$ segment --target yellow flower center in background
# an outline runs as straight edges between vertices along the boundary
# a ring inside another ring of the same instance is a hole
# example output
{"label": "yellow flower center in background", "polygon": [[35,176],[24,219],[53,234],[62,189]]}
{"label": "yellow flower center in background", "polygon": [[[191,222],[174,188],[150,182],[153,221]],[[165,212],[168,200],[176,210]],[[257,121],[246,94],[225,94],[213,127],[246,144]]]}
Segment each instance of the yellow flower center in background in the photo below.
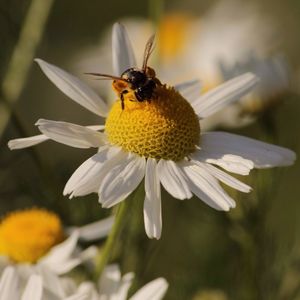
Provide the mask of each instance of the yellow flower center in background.
{"label": "yellow flower center in background", "polygon": [[109,114],[106,121],[105,128],[109,141],[113,144],[120,146],[126,151],[133,152],[141,156],[177,161],[182,159],[195,150],[195,145],[199,144],[200,136],[200,127],[198,118],[190,104],[172,87],[168,87],[164,85],[156,88],[155,92],[156,96],[150,101],[137,102],[132,92],[125,95],[125,109],[122,111],[120,101],[116,101]]}
{"label": "yellow flower center in background", "polygon": [[0,225],[0,254],[5,255],[17,262],[26,262],[33,263],[48,252],[53,246],[61,241],[63,235],[61,222],[57,215],[42,209],[36,209],[35,208],[11,213],[3,219]]}
{"label": "yellow flower center in background", "polygon": [[172,13],[174,14],[169,14],[163,17],[159,25],[158,32],[158,36],[159,44],[158,42],[159,50],[159,54],[161,58],[167,60],[171,60],[179,54],[183,52],[186,44],[186,40],[189,32],[189,27],[192,18],[190,16],[178,13]]}

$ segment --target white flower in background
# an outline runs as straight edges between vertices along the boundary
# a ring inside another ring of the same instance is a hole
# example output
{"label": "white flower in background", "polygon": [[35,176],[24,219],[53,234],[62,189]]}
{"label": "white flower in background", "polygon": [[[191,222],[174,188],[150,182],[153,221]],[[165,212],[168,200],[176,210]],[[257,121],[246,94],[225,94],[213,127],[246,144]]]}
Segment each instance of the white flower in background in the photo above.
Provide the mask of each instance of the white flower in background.
{"label": "white flower in background", "polygon": [[[110,265],[105,268],[101,277],[97,285],[90,282],[84,282],[80,284],[76,291],[72,289],[72,293],[77,296],[84,295],[88,295],[88,299],[97,300],[126,300],[128,292],[134,278],[134,273],[128,273],[122,276],[118,265]],[[168,282],[163,278],[158,278],[153,280],[137,291],[134,295],[129,298],[129,300],[159,300],[163,298],[168,288]]]}
{"label": "white flower in background", "polygon": [[[247,72],[251,72],[259,77],[260,81],[254,92],[233,105],[229,106],[225,110],[202,122],[202,129],[207,130],[217,126],[236,127],[243,126],[255,120],[255,115],[283,100],[283,96],[290,90],[289,79],[289,68],[287,62],[280,57],[269,54],[276,51],[278,40],[276,25],[268,16],[262,14],[254,4],[244,3],[242,7],[237,0],[223,0],[216,3],[198,18],[178,12],[163,15],[162,19],[158,27],[157,38],[157,52],[160,58],[154,61],[153,65],[163,82],[179,82],[195,78],[199,78],[205,92],[227,80]],[[107,47],[109,40],[108,34],[104,34],[99,46],[88,49],[80,49],[78,54],[70,62],[76,65],[78,73],[83,73],[87,70],[94,69],[107,73],[112,73],[109,63],[110,59]],[[145,42],[145,37],[150,36],[155,30],[153,25],[145,19],[130,18],[123,21],[131,36],[135,37],[135,49],[141,49]],[[90,81],[94,87],[104,89],[104,82]],[[139,60],[137,65],[142,65]]]}
{"label": "white flower in background", "polygon": [[282,101],[284,96],[286,96],[290,88],[290,77],[288,65],[283,56],[276,56],[264,58],[260,58],[256,54],[251,52],[243,61],[239,61],[232,65],[227,64],[220,60],[220,69],[222,73],[222,77],[226,81],[248,71],[250,71],[261,79],[255,89],[248,95],[244,97],[238,102],[228,108],[223,116],[217,115],[216,118],[219,118],[221,124],[234,127],[248,124],[250,122],[259,114],[273,107]]}
{"label": "white flower in background", "polygon": [[38,275],[31,275],[28,280],[26,286],[22,289],[19,282],[19,276],[16,269],[11,266],[6,267],[2,274],[0,281],[0,300],[38,300],[42,299],[43,287],[42,278]]}
{"label": "white flower in background", "polygon": [[[34,274],[38,267],[58,275],[66,274],[77,266],[93,259],[97,253],[97,248],[92,246],[82,251],[77,245],[79,237],[84,240],[92,240],[96,239],[96,229],[88,230],[91,227],[98,226],[98,238],[102,237],[107,235],[112,224],[112,218],[102,220],[85,226],[81,228],[73,229],[71,235],[64,240],[64,234],[61,222],[57,215],[51,212],[41,209],[34,208],[10,213],[0,222],[0,252],[1,258],[0,269],[2,270],[9,265],[16,265],[20,274]],[[28,275],[23,278],[27,279]]]}
{"label": "white flower in background", "polygon": [[[38,59],[38,63],[45,74],[60,90],[76,102],[101,117],[106,117],[105,130],[101,132],[75,124],[41,119],[36,124],[43,135],[10,141],[8,146],[12,149],[27,147],[49,139],[77,148],[98,148],[97,153],[83,163],[74,173],[65,186],[64,194],[71,197],[80,196],[95,192],[99,194],[99,201],[104,208],[109,208],[121,202],[136,189],[145,178],[144,219],[146,233],[151,238],[160,239],[162,226],[161,205],[161,185],[174,197],[181,200],[191,198],[193,194],[215,209],[227,211],[235,206],[235,202],[222,188],[219,181],[242,192],[250,192],[251,188],[222,170],[246,176],[252,168],[266,168],[291,165],[295,159],[295,153],[287,149],[225,132],[200,132],[202,119],[209,117],[246,94],[257,84],[257,77],[248,73],[235,78],[200,96],[199,95],[199,82],[194,80],[172,87],[156,83],[155,96],[151,101],[137,102],[133,90],[124,95],[124,110],[119,99],[115,102],[110,111],[104,101],[92,90],[77,78],[55,66]],[[116,75],[136,65],[132,47],[124,27],[117,23],[113,29],[113,64]]]}
{"label": "white flower in background", "polygon": [[[128,292],[134,278],[134,273],[125,274],[122,278],[118,265],[111,265],[106,267],[97,285],[89,281],[85,281],[77,285],[73,279],[66,277],[61,278],[47,269],[41,266],[36,266],[36,271],[22,272],[21,274],[17,267],[9,266],[4,269],[1,275],[0,282],[0,300],[90,300],[126,300]],[[132,296],[129,300],[159,300],[163,298],[168,288],[168,284],[164,278],[157,278],[143,287]]]}
{"label": "white flower in background", "polygon": [[90,300],[87,294],[79,296],[75,294],[71,296],[68,286],[70,285],[75,286],[74,282],[70,279],[66,278],[62,279],[47,269],[40,266],[36,267],[36,271],[31,270],[31,272],[20,272],[16,266],[7,266],[2,272],[0,280],[0,300]]}

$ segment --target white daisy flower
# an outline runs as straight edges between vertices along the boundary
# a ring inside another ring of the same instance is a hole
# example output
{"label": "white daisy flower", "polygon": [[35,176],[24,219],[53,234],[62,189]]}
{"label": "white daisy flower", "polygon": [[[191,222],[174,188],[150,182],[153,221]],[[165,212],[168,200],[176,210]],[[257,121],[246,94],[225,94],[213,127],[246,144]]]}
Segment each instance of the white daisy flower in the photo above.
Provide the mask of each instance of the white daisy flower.
{"label": "white daisy flower", "polygon": [[72,279],[66,278],[60,278],[49,270],[40,266],[36,268],[35,272],[20,272],[16,266],[7,266],[2,272],[0,280],[0,300],[89,300],[91,299],[87,293],[79,295],[70,293],[70,284],[73,288],[75,284]]}
{"label": "white daisy flower", "polygon": [[[86,299],[97,300],[124,300],[128,299],[127,295],[130,287],[132,284],[134,277],[134,273],[128,273],[122,276],[118,265],[110,265],[105,268],[101,277],[99,281],[96,285],[90,282],[84,282],[79,285],[76,290],[72,290],[72,294],[75,296],[82,296],[86,295],[89,297]],[[137,291],[134,295],[129,298],[129,300],[159,300],[163,298],[168,288],[168,282],[163,278],[158,278],[153,280]]]}
{"label": "white daisy flower", "polygon": [[[282,100],[282,96],[290,90],[289,81],[289,69],[286,61],[277,56],[271,56],[270,52],[275,50],[276,25],[266,16],[262,15],[253,4],[248,4],[241,7],[236,0],[222,0],[213,5],[202,15],[196,18],[192,16],[178,12],[167,13],[162,18],[158,26],[157,41],[157,50],[159,58],[154,66],[163,82],[178,82],[187,80],[191,78],[200,78],[203,90],[207,91],[229,79],[247,72],[251,72],[258,76],[261,80],[254,92],[220,113],[215,115],[211,118],[203,120],[201,127],[206,130],[211,129],[217,126],[234,127],[244,126],[255,120],[255,114]],[[108,65],[109,57],[107,49],[108,37],[106,33],[99,46],[81,49],[71,61],[81,73],[84,68],[96,68],[108,72],[112,69]],[[145,41],[145,36],[149,36],[154,30],[154,26],[149,20],[138,18],[128,18],[123,20],[129,32],[135,37],[135,46],[138,50]],[[103,89],[104,82],[92,81],[93,87]],[[200,88],[196,93],[200,94]],[[142,64],[138,60],[138,65]]]}
{"label": "white daisy flower", "polygon": [[[66,95],[92,112],[102,117],[106,117],[104,132],[97,131],[92,127],[85,127],[70,123],[40,119],[36,124],[43,135],[9,141],[9,148],[14,149],[27,147],[50,139],[73,147],[84,148],[94,147],[98,149],[97,153],[83,163],[74,173],[65,186],[64,194],[74,197],[96,192],[103,207],[109,208],[121,202],[136,189],[145,178],[144,220],[146,232],[149,237],[160,239],[162,227],[161,204],[161,185],[174,197],[181,200],[191,198],[193,194],[215,209],[227,211],[235,206],[235,202],[222,188],[219,181],[242,192],[250,192],[251,188],[222,170],[246,176],[252,168],[266,168],[291,165],[295,159],[295,153],[287,149],[225,132],[201,132],[201,120],[208,117],[247,94],[257,84],[257,77],[250,73],[239,76],[198,97],[199,82],[194,80],[173,87],[162,84],[155,76],[154,70],[144,65],[142,69],[134,69],[134,74],[128,69],[136,66],[131,44],[125,29],[122,25],[116,24],[113,29],[113,64],[117,78],[113,83],[118,99],[113,105],[110,111],[104,101],[83,82],[59,68],[40,59],[36,60],[47,77]],[[142,76],[142,86],[138,90],[130,81],[133,75]],[[151,52],[150,42],[146,54]]]}
{"label": "white daisy flower", "polygon": [[[79,239],[87,240],[89,241],[106,236],[111,228],[113,222],[112,218],[105,219],[79,228],[72,228],[70,235],[64,241],[64,231],[60,219],[54,213],[41,209],[34,208],[20,211],[12,212],[2,219],[0,226],[0,271],[9,266],[17,266],[18,273],[26,281],[30,275],[38,273],[44,278],[49,277],[48,272],[58,275],[64,275],[79,265],[94,259],[98,251],[94,245],[84,250],[80,249],[77,244]],[[95,226],[98,226],[98,235],[96,236]]]}
{"label": "white daisy flower", "polygon": [[222,125],[225,125],[233,127],[245,125],[254,120],[257,115],[262,112],[267,110],[272,107],[281,102],[290,89],[290,74],[288,65],[283,56],[277,56],[262,58],[251,51],[244,59],[233,64],[228,64],[220,60],[220,68],[224,81],[228,80],[245,72],[249,71],[256,75],[260,78],[260,82],[252,92],[231,107],[226,110],[226,117],[220,117]]}

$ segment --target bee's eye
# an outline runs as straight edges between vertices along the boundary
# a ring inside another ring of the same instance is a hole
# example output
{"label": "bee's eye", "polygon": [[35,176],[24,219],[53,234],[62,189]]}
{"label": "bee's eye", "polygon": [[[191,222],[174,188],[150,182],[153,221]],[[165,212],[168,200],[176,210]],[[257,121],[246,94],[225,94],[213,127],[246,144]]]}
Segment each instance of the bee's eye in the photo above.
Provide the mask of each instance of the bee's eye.
{"label": "bee's eye", "polygon": [[135,71],[133,71],[129,73],[128,80],[133,84],[137,86],[138,86],[146,82],[147,77],[146,76],[143,72]]}

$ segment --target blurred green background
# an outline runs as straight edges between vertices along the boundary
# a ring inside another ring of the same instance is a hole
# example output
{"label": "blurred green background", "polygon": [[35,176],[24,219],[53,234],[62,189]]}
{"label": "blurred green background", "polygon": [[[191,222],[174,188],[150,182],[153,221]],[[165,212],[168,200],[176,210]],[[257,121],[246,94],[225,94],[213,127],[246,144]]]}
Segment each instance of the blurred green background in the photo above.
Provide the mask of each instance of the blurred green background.
{"label": "blurred green background", "polygon": [[[213,300],[236,299],[300,299],[300,184],[300,163],[296,162],[294,166],[273,171],[261,170],[245,180],[255,188],[252,193],[245,195],[235,194],[237,208],[229,213],[216,212],[194,198],[188,201],[174,201],[165,193],[163,199],[163,232],[161,241],[148,240],[144,232],[142,216],[142,199],[134,203],[114,259],[121,263],[123,272],[134,271],[136,275],[135,288],[159,276],[164,276],[171,285],[165,299],[202,299]],[[110,214],[110,211],[101,208],[95,195],[70,200],[62,195],[63,186],[78,165],[93,154],[93,150],[81,150],[50,142],[40,145],[34,149],[11,151],[5,146],[10,139],[39,133],[33,124],[40,118],[66,121],[82,124],[102,124],[100,120],[69,100],[50,83],[33,62],[24,87],[14,108],[21,124],[16,124],[14,117],[8,123],[1,138],[0,159],[0,214],[25,207],[40,206],[56,211],[66,225],[85,224]],[[35,55],[70,71],[75,70],[74,58],[85,49],[99,44],[101,38],[109,33],[114,22],[127,17],[149,17],[149,5],[147,1],[122,1],[118,0],[102,1],[65,1],[54,1],[41,42]],[[278,48],[286,57],[291,67],[291,91],[283,103],[272,112],[276,133],[276,143],[300,152],[300,101],[298,84],[300,79],[300,42],[299,38],[300,18],[300,0],[272,0],[252,1],[240,0],[235,7],[236,13],[248,2],[255,5],[259,13],[275,22],[280,42]],[[0,79],[4,78],[25,17],[31,1],[0,0]],[[163,13],[180,12],[201,18],[217,1],[171,0],[165,2]],[[261,125],[265,122],[261,120],[233,132],[267,141],[271,141]]]}

